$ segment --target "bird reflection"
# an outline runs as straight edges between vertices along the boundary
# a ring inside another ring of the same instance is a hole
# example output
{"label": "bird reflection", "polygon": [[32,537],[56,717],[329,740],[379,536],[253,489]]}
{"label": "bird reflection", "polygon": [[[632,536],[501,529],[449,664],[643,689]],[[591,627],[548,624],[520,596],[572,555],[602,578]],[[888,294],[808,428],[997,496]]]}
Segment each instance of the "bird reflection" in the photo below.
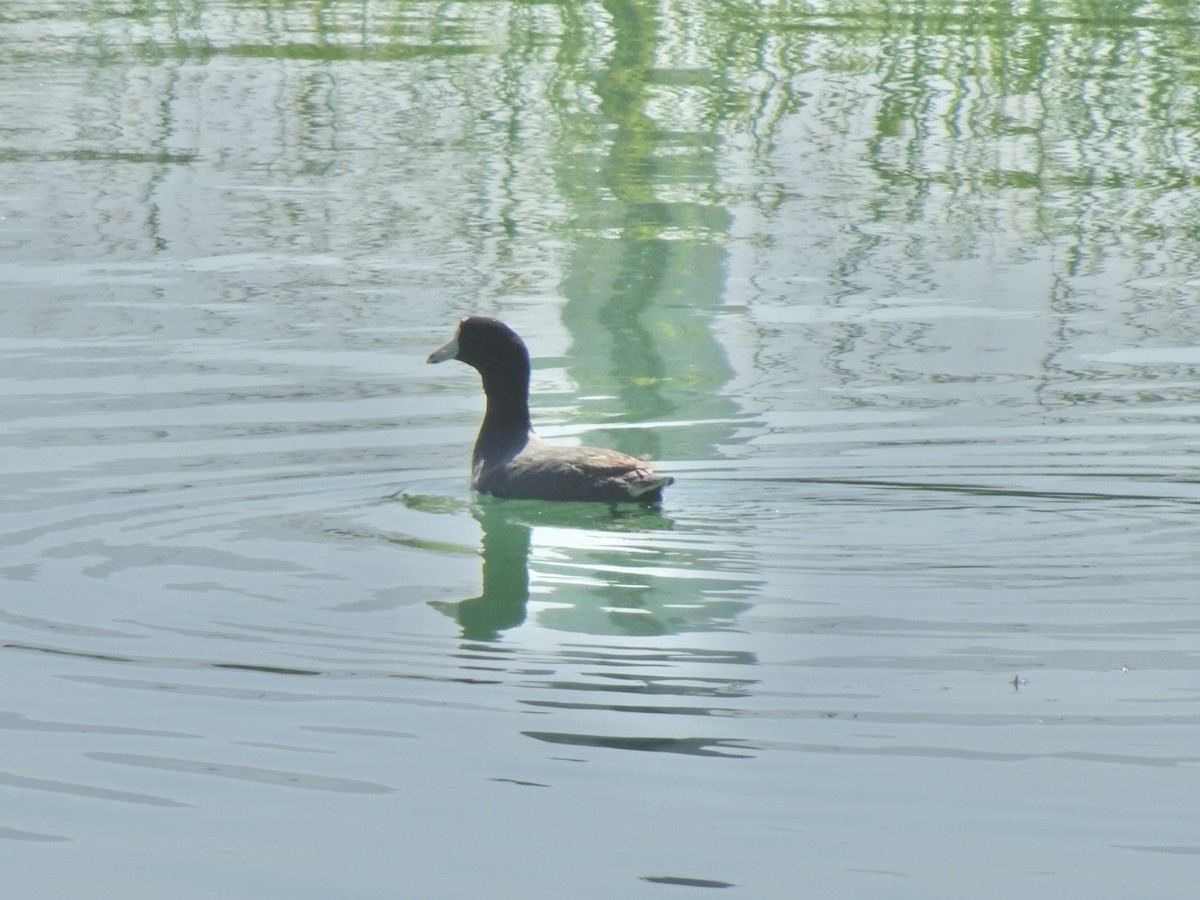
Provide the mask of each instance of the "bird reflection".
{"label": "bird reflection", "polygon": [[[525,622],[530,594],[530,560],[532,531],[536,527],[614,531],[668,530],[673,522],[654,508],[610,507],[598,504],[542,504],[481,498],[473,506],[472,513],[482,529],[482,590],[478,596],[455,602],[435,601],[432,606],[458,622],[465,640],[490,641]],[[588,555],[586,550],[572,548],[573,552]],[[584,632],[593,629],[577,623]]]}
{"label": "bird reflection", "polygon": [[[527,623],[531,588],[539,601],[537,625],[557,631],[644,637],[692,632],[713,632],[734,628],[738,616],[748,608],[755,580],[740,567],[714,564],[715,546],[671,537],[675,522],[655,507],[613,507],[592,503],[546,503],[478,498],[471,512],[482,528],[482,589],[480,595],[455,602],[433,601],[432,606],[457,622],[466,641],[496,641],[503,633]],[[536,529],[539,537],[535,548],[531,537]]]}
{"label": "bird reflection", "polygon": [[472,641],[493,641],[503,632],[520,625],[525,621],[529,590],[529,559],[532,529],[530,525],[508,515],[502,504],[480,503],[472,511],[482,528],[482,593],[478,596],[455,602],[434,601],[433,606],[456,620],[461,628],[463,638]]}

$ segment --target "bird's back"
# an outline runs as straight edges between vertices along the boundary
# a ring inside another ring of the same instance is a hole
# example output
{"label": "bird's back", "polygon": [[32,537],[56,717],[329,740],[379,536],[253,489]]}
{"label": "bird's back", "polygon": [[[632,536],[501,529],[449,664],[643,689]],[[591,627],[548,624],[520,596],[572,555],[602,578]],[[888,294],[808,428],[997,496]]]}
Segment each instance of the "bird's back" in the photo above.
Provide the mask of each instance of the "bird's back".
{"label": "bird's back", "polygon": [[497,460],[477,459],[472,480],[472,488],[499,497],[551,500],[568,500],[651,503],[661,501],[662,490],[675,479],[657,473],[647,461],[615,451],[589,447],[553,445],[531,434],[525,445],[512,455]]}

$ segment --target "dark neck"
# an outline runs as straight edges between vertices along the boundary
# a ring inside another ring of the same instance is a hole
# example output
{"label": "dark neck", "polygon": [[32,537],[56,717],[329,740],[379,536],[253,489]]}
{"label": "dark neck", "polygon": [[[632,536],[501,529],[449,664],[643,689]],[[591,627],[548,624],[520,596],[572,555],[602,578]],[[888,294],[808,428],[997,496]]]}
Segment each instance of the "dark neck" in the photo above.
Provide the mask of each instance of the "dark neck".
{"label": "dark neck", "polygon": [[506,447],[525,440],[531,428],[528,400],[530,376],[529,366],[526,362],[523,366],[517,365],[505,371],[491,373],[483,378],[483,386],[487,400],[485,416],[479,434],[475,450],[477,456],[485,444],[495,448]]}

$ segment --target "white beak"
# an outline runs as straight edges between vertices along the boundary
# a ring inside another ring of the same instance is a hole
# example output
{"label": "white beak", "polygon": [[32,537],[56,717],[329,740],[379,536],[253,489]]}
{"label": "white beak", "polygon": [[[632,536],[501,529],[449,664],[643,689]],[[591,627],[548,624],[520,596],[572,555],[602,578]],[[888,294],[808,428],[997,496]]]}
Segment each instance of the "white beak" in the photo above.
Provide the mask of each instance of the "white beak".
{"label": "white beak", "polygon": [[439,363],[447,360],[456,358],[458,351],[458,336],[456,331],[455,336],[449,340],[446,344],[434,351],[427,359],[427,363]]}

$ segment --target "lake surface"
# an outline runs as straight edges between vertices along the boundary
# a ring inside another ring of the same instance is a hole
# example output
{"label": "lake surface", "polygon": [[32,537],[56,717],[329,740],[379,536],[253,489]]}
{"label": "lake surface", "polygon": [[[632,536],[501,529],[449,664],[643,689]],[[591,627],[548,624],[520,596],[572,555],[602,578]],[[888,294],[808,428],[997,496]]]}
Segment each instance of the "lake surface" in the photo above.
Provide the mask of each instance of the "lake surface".
{"label": "lake surface", "polygon": [[[0,708],[0,853],[13,897],[581,897],[1192,897],[1200,870],[1200,609],[1200,19],[1190,4],[898,2],[266,3],[81,4],[15,0],[0,8],[0,631],[6,683]],[[468,461],[483,402],[473,370],[424,360],[472,312],[505,318],[532,348],[535,420],[544,436],[650,454],[678,480],[659,509],[491,501],[467,490]]]}

